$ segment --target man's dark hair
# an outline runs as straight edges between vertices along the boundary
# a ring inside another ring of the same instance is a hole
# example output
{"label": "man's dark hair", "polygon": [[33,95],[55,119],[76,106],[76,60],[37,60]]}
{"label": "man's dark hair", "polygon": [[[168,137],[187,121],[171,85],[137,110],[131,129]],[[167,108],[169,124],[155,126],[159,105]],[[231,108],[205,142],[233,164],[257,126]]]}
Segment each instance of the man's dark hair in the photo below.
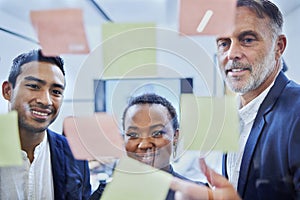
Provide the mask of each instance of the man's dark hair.
{"label": "man's dark hair", "polygon": [[170,115],[172,122],[173,129],[176,130],[179,128],[179,124],[176,111],[172,104],[166,99],[165,98],[153,93],[147,93],[136,97],[131,98],[128,104],[123,113],[122,122],[123,129],[125,129],[125,125],[124,122],[126,114],[129,108],[134,105],[141,104],[159,104],[167,108],[168,111]]}
{"label": "man's dark hair", "polygon": [[13,65],[12,66],[9,75],[8,80],[12,85],[14,89],[17,77],[22,73],[22,71],[21,66],[27,63],[34,61],[51,63],[52,64],[57,65],[62,72],[65,77],[64,64],[63,60],[61,57],[55,56],[44,56],[41,51],[40,49],[36,50],[33,50],[27,53],[20,54],[20,55],[16,57],[13,61]]}
{"label": "man's dark hair", "polygon": [[264,15],[268,16],[270,18],[271,22],[271,28],[278,34],[282,31],[283,23],[283,17],[281,12],[277,6],[273,3],[267,0],[238,0],[237,3],[237,7],[241,7],[243,6],[248,8],[252,10],[256,13],[259,18],[263,18],[265,17]]}

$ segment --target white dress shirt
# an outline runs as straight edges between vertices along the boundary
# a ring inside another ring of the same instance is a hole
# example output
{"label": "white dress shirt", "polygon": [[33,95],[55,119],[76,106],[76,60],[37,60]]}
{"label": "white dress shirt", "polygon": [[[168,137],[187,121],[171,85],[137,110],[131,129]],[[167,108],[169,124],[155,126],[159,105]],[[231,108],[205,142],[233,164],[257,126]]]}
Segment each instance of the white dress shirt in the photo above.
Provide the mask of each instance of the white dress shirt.
{"label": "white dress shirt", "polygon": [[4,167],[0,167],[0,199],[10,200],[42,200],[40,199],[50,200],[54,199],[54,192],[52,172],[51,165],[50,150],[49,143],[47,139],[47,134],[45,134],[43,141],[35,148],[34,153],[34,159],[31,164],[30,161],[27,157],[27,153],[23,150],[22,153],[23,162],[22,166]]}
{"label": "white dress shirt", "polygon": [[258,96],[250,102],[245,106],[239,109],[238,112],[240,120],[240,129],[239,148],[238,152],[232,152],[228,153],[227,158],[227,172],[229,181],[231,182],[233,186],[237,189],[239,175],[242,158],[245,148],[246,143],[250,133],[256,116],[259,108],[269,91],[271,87],[272,87],[274,83],[273,83]]}

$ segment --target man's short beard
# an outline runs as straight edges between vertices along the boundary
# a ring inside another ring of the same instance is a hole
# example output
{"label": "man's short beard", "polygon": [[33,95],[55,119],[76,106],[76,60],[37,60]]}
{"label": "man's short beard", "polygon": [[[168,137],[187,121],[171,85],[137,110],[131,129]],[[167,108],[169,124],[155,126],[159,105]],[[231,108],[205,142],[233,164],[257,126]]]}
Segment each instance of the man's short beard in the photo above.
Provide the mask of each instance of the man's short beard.
{"label": "man's short beard", "polygon": [[42,127],[34,127],[34,126],[27,123],[26,122],[24,119],[19,119],[19,127],[27,131],[27,132],[38,133],[44,132],[54,120],[50,122],[51,123]]}
{"label": "man's short beard", "polygon": [[[244,85],[243,87],[239,88],[233,86],[226,76],[225,79],[226,83],[231,90],[236,93],[244,94],[248,92],[252,91],[256,89],[266,81],[267,79],[272,73],[274,69],[275,63],[276,65],[275,61],[269,61],[274,59],[275,58],[270,54],[262,61],[264,62],[253,67],[253,65],[249,68],[253,69],[250,77]],[[236,64],[234,65],[238,65],[240,64]]]}

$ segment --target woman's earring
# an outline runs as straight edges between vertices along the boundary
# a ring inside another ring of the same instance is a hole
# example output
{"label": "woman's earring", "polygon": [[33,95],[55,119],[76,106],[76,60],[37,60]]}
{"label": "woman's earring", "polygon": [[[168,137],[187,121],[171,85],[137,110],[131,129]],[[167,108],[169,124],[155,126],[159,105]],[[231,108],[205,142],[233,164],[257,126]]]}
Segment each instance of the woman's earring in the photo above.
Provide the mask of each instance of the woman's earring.
{"label": "woman's earring", "polygon": [[177,158],[176,157],[177,151],[177,144],[174,144],[173,147],[174,147],[173,150],[173,159]]}

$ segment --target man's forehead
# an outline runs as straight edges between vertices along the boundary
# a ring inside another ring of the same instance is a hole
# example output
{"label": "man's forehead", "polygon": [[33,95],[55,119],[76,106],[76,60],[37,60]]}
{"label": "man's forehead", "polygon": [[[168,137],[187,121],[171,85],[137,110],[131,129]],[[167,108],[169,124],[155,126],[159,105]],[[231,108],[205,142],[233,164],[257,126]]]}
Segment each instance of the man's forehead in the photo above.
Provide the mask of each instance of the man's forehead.
{"label": "man's forehead", "polygon": [[53,81],[63,85],[65,85],[65,79],[63,74],[59,67],[56,65],[51,63],[45,62],[32,61],[24,64],[21,67],[21,72],[18,78],[22,78],[23,79],[26,77],[35,77],[35,79],[46,80],[48,80],[52,78],[54,79]]}
{"label": "man's forehead", "polygon": [[27,63],[26,63],[21,66],[21,73],[35,73],[45,71],[52,71],[54,73],[60,72],[62,76],[64,76],[60,68],[56,65],[52,63],[46,62],[32,61]]}

